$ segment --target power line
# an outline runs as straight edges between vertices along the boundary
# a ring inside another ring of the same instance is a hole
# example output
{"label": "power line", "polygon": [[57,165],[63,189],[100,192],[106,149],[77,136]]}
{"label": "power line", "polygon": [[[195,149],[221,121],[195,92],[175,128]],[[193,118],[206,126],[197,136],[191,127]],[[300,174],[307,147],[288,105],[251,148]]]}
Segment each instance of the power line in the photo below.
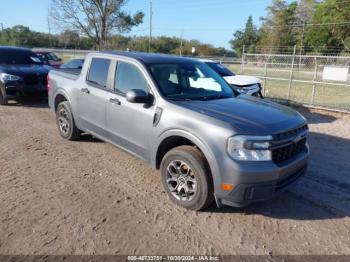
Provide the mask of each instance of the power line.
{"label": "power line", "polygon": [[[328,26],[334,25],[345,26],[350,25],[350,22],[330,22],[326,23],[318,23],[302,24],[280,25],[272,26],[274,25],[262,25],[261,28],[270,28],[272,29],[277,28],[296,28],[301,27],[299,28],[307,27]],[[165,28],[159,27],[155,27],[152,29],[157,30],[166,30],[183,31],[181,30],[190,31],[234,31],[233,28],[199,28],[201,27],[195,28],[196,27],[190,28],[191,27],[185,28],[175,28],[163,27]],[[239,30],[243,30],[247,28],[258,28],[254,26],[255,27],[248,27],[237,29]]]}

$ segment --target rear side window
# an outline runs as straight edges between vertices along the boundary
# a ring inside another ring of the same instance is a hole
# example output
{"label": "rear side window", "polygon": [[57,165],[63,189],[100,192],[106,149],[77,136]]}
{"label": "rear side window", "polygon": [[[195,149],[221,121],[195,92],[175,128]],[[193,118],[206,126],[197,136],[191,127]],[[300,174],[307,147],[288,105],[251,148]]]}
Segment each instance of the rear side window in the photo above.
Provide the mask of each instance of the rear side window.
{"label": "rear side window", "polygon": [[118,62],[116,73],[115,87],[114,87],[116,92],[124,94],[133,89],[141,89],[147,92],[149,91],[149,87],[147,82],[142,72],[135,66],[129,63],[122,62]]}
{"label": "rear side window", "polygon": [[107,87],[108,74],[111,61],[109,59],[93,58],[91,62],[89,73],[87,79],[87,81],[100,87],[105,88]]}

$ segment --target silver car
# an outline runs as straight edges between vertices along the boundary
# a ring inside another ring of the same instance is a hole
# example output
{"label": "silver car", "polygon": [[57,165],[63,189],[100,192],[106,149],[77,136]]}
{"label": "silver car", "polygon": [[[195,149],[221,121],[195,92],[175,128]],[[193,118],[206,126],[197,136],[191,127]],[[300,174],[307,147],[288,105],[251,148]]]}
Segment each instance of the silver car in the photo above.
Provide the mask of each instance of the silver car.
{"label": "silver car", "polygon": [[73,140],[78,139],[84,133],[89,133],[120,148],[145,161],[160,171],[162,183],[171,200],[180,206],[195,210],[201,210],[208,206],[215,200],[217,205],[244,206],[252,203],[269,199],[281,192],[305,173],[308,161],[308,148],[307,141],[308,127],[304,118],[293,109],[246,95],[240,95],[212,69],[204,63],[193,59],[166,55],[126,52],[100,52],[87,55],[81,73],[57,70],[50,71],[48,83],[50,106],[55,113],[59,133],[64,139]]}

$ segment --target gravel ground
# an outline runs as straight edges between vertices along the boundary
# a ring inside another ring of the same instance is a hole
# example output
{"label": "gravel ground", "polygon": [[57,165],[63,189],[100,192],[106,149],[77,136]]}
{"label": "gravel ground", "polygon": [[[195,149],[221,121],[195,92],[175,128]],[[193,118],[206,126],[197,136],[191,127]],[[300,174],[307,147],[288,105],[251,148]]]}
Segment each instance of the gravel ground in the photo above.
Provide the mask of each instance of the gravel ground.
{"label": "gravel ground", "polygon": [[312,152],[309,171],[303,179],[279,197],[271,201],[241,209],[227,207],[219,209],[214,206],[203,212],[187,211],[172,204],[163,191],[158,172],[131,156],[107,144],[88,136],[77,142],[69,142],[61,139],[56,129],[54,117],[43,101],[24,100],[20,103],[0,108],[0,254],[178,254],[222,254],[350,254],[350,115],[301,110],[309,121],[311,129],[310,142]]}

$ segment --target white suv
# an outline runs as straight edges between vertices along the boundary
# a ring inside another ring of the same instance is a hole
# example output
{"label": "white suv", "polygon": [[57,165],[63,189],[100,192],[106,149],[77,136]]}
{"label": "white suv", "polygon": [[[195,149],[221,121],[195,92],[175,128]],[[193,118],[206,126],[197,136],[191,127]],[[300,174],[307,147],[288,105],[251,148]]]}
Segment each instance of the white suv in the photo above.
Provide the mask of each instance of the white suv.
{"label": "white suv", "polygon": [[262,98],[263,98],[261,90],[261,80],[258,78],[253,76],[237,75],[236,75],[226,67],[220,63],[210,60],[202,60],[204,59],[200,60],[205,63],[209,66],[221,76],[233,87],[240,93],[243,94],[254,96],[258,96]]}

